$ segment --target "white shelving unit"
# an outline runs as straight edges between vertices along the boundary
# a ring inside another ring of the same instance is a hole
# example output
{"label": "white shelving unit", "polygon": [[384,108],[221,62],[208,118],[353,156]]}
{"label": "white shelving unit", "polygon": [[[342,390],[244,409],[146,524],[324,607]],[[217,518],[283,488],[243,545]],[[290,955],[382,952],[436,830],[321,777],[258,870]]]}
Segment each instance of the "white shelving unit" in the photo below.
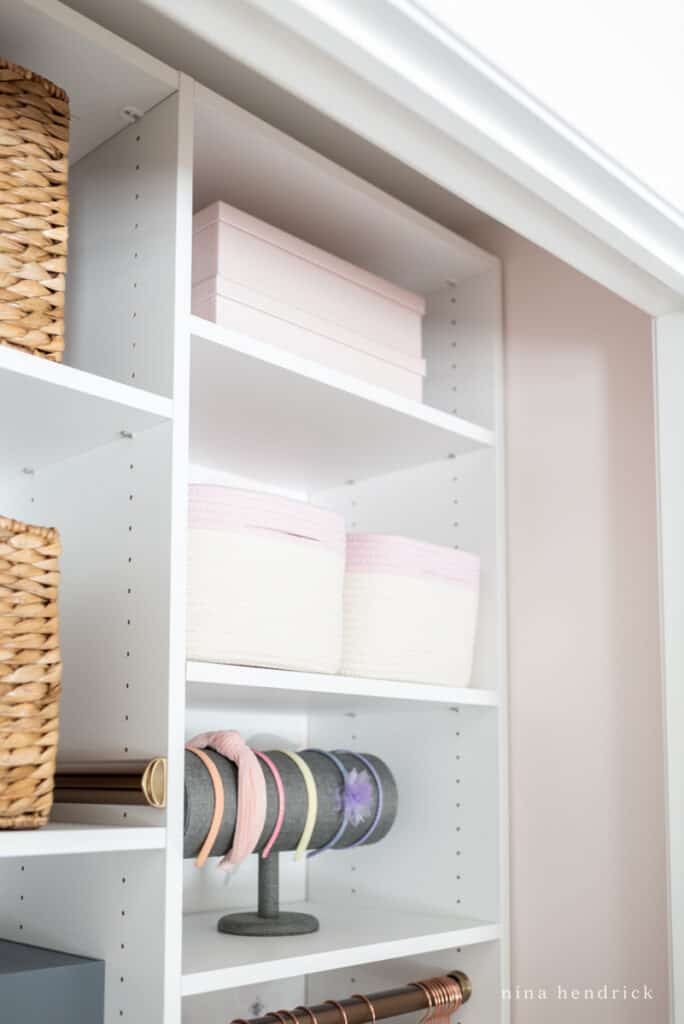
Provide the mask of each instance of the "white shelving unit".
{"label": "white shelving unit", "polygon": [[[466,1011],[469,1024],[507,1020],[498,995],[508,976],[505,621],[500,269],[497,259],[52,0],[16,0],[3,15],[3,54],[61,83],[70,92],[74,114],[66,360],[61,367],[0,348],[1,510],[13,516],[60,527],[64,545],[61,611],[65,671],[59,747],[66,760],[169,757],[167,810],[80,807],[42,833],[0,835],[0,936],[102,957],[107,963],[106,1023],[209,1024],[247,1014],[255,999],[273,1007],[316,999],[328,985],[381,987],[459,965],[471,975],[476,992]],[[226,480],[299,496],[341,511],[351,529],[399,533],[479,553],[483,580],[473,688],[465,689],[186,662],[184,636],[187,480]],[[239,728],[247,737],[278,736],[283,743],[370,750],[387,760],[397,779],[401,803],[396,827],[378,846],[341,851],[302,866],[282,857],[282,901],[311,908],[322,920],[319,934],[284,940],[240,940],[218,934],[215,920],[228,908],[254,905],[256,869],[248,863],[227,889],[212,866],[202,872],[182,859],[184,737],[206,728]],[[412,402],[190,315],[192,211],[219,197],[428,298],[425,403]]]}

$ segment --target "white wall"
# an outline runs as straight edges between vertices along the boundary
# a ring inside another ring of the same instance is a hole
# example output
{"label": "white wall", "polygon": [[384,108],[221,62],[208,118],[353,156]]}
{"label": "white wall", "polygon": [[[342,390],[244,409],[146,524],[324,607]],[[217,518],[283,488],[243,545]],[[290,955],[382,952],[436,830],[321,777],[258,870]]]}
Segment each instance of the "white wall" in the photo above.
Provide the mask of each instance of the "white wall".
{"label": "white wall", "polygon": [[[655,473],[650,320],[642,313],[505,228],[481,228],[476,240],[504,258],[508,442],[511,713],[512,913],[513,979],[520,987],[547,988],[554,1002],[516,1002],[514,1024],[625,1024],[667,1021],[667,941],[665,829],[659,643]],[[556,1001],[556,986],[599,989],[603,986],[652,985],[657,995],[653,1003]]]}
{"label": "white wall", "polygon": [[681,120],[681,98],[684,93],[684,4],[679,0],[577,0],[571,3],[545,0],[480,0],[476,3],[462,3],[455,0],[415,0],[422,7],[481,52],[493,64],[523,86],[527,91],[674,205],[684,211],[684,135],[679,128]]}

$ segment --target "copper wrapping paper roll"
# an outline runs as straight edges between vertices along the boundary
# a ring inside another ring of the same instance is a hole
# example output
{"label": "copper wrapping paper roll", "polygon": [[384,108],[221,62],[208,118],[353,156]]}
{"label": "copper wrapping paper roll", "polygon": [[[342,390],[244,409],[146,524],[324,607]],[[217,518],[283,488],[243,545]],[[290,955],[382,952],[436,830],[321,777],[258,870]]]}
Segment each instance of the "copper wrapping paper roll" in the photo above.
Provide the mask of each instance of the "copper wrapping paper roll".
{"label": "copper wrapping paper roll", "polygon": [[149,760],[113,762],[87,762],[68,764],[58,764],[55,779],[55,803],[82,803],[108,805],[140,805],[164,808],[166,803],[166,789],[167,763],[165,758],[154,758]]}

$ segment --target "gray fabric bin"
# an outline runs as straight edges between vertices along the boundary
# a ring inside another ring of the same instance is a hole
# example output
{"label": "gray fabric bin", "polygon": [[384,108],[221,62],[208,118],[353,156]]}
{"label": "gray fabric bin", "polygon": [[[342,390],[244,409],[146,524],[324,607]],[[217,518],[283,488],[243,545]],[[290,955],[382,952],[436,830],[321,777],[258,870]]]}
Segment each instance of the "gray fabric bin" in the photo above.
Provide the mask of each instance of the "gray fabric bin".
{"label": "gray fabric bin", "polygon": [[104,1009],[105,965],[103,961],[10,941],[0,940],[0,1020],[5,1024],[92,1024],[104,1024]]}

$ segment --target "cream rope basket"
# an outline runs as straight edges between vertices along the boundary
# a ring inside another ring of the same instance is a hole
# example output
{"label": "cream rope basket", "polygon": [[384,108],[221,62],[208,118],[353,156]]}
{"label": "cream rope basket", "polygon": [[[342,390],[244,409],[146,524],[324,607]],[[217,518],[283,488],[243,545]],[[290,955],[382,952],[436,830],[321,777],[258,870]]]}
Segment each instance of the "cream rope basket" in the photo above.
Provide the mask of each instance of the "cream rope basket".
{"label": "cream rope basket", "polygon": [[27,70],[0,58],[0,344],[24,350],[54,361],[61,361],[64,347],[64,296],[67,259],[69,108],[68,96],[59,87]]}
{"label": "cream rope basket", "polygon": [[52,802],[62,668],[59,641],[58,601],[60,540],[57,530],[24,524],[12,519],[0,517],[0,829],[35,828],[47,823]]}

